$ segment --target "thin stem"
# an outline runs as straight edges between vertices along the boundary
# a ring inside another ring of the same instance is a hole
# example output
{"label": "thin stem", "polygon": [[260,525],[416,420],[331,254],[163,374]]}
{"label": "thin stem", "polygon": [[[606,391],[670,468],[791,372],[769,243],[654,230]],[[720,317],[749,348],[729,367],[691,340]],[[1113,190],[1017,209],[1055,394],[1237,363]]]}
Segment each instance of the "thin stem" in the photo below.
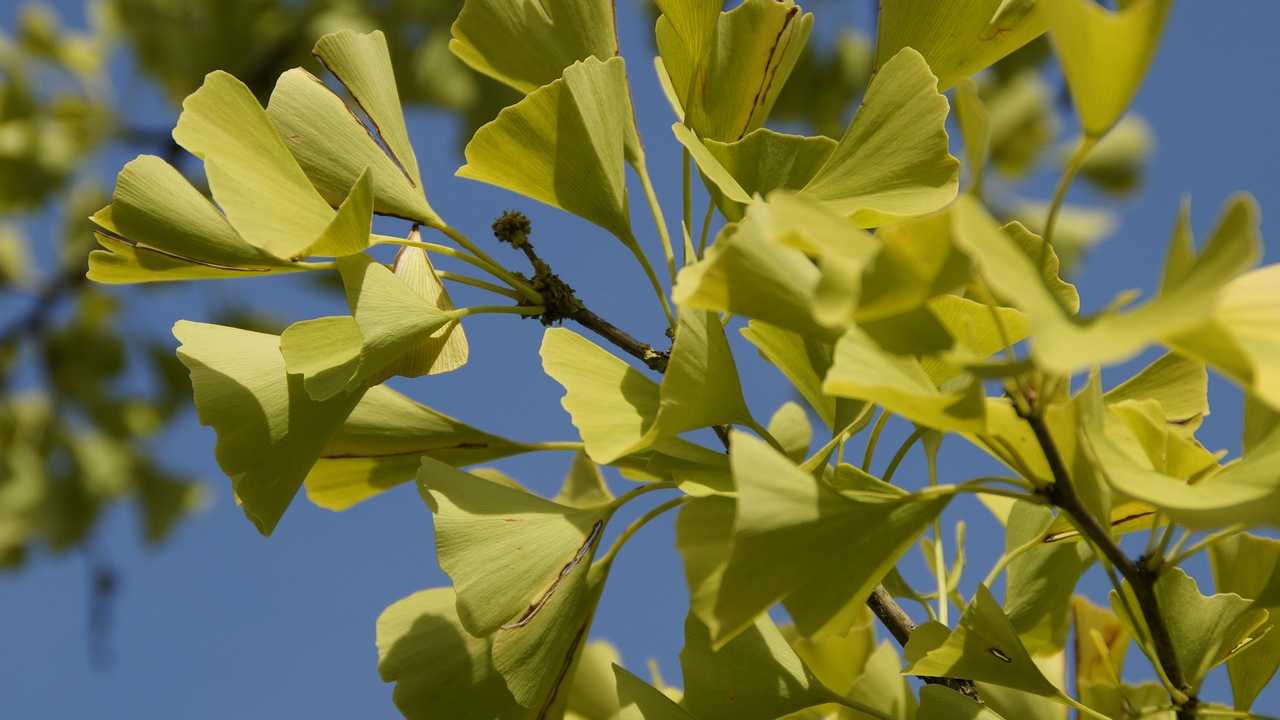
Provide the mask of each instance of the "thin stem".
{"label": "thin stem", "polygon": [[867,443],[861,467],[864,472],[870,472],[876,448],[878,444],[880,436],[883,431],[886,423],[892,414],[882,408],[881,413],[873,427]]}
{"label": "thin stem", "polygon": [[512,314],[527,317],[533,317],[543,314],[547,308],[540,306],[517,306],[495,305],[493,306],[475,306],[460,308],[444,313],[450,317],[457,320],[467,317],[485,314]]}
{"label": "thin stem", "polygon": [[694,499],[688,496],[681,496],[662,503],[649,510],[631,523],[623,530],[600,561],[606,565],[611,564],[624,544],[642,528],[650,522],[668,511]]}
{"label": "thin stem", "polygon": [[380,235],[374,235],[374,244],[388,244],[419,248],[431,253],[453,258],[478,268],[502,280],[532,302],[540,304],[544,301],[541,294],[493,261],[470,254],[442,244],[418,241]]}
{"label": "thin stem", "polygon": [[899,466],[905,459],[911,448],[923,437],[927,430],[922,427],[917,427],[898,449],[888,465],[882,478],[884,482],[890,483]]}
{"label": "thin stem", "polygon": [[[625,239],[625,243],[639,262],[655,293],[661,305],[670,328],[675,329],[675,320],[664,289],[647,257],[641,249],[637,240],[633,236]],[[672,257],[672,268],[674,261]]]}
{"label": "thin stem", "polygon": [[1128,558],[1113,540],[1109,531],[1089,511],[1077,494],[1063,460],[1041,414],[1027,413],[1022,416],[1030,426],[1043,452],[1055,481],[1046,489],[1049,499],[1064,511],[1080,531],[1127,581],[1145,620],[1159,668],[1167,677],[1173,689],[1182,697],[1176,699],[1179,720],[1186,720],[1193,717],[1198,701],[1180,666],[1169,629],[1162,614],[1154,585],[1159,576]]}
{"label": "thin stem", "polygon": [[1111,718],[1091,708],[1064,692],[1060,695],[1065,699],[1066,703],[1077,710],[1081,713],[1097,720],[1111,720]]}
{"label": "thin stem", "polygon": [[704,256],[705,250],[709,237],[710,230],[714,216],[715,209],[714,198],[708,197],[707,209],[702,224],[699,244],[697,252],[699,260]]}
{"label": "thin stem", "polygon": [[691,157],[687,148],[682,151],[682,217],[685,231],[691,235],[693,231],[692,224],[692,182]]}
{"label": "thin stem", "polygon": [[1171,567],[1177,566],[1186,560],[1216,543],[1244,532],[1247,526],[1240,523],[1208,535],[1181,552],[1173,552],[1165,564]]}
{"label": "thin stem", "polygon": [[1098,138],[1087,136],[1083,136],[1068,161],[1054,193],[1045,223],[1043,237],[1045,244],[1045,252],[1051,246],[1052,238],[1058,217],[1071,184],[1081,168],[1088,154],[1098,142]]}
{"label": "thin stem", "polygon": [[1003,553],[995,565],[981,583],[988,588],[992,587],[1001,574],[1012,562],[1022,555],[1045,544],[1041,535],[1037,534],[1024,544]]}
{"label": "thin stem", "polygon": [[437,270],[436,274],[440,279],[485,290],[518,301],[524,297],[518,292],[468,275],[447,271]]}
{"label": "thin stem", "polygon": [[672,482],[657,482],[638,486],[619,496],[609,503],[612,510],[619,508],[634,499],[648,493],[663,490],[674,489],[677,485]]}
{"label": "thin stem", "polygon": [[949,604],[947,598],[947,572],[944,539],[941,529],[941,521],[935,517],[932,527],[934,538],[933,549],[934,573],[937,585],[938,595],[938,612],[939,622],[949,626]]}
{"label": "thin stem", "polygon": [[[657,228],[670,278],[674,282],[676,270],[673,248],[669,231],[662,208],[655,191],[646,164],[642,161],[636,163],[637,173]],[[651,275],[652,268],[646,268]],[[648,263],[646,259],[644,263],[647,267]]]}
{"label": "thin stem", "polygon": [[1018,500],[1040,505],[1048,504],[1046,500],[1039,496],[1017,491],[966,483],[954,487],[957,492],[967,492],[973,494],[999,496]]}

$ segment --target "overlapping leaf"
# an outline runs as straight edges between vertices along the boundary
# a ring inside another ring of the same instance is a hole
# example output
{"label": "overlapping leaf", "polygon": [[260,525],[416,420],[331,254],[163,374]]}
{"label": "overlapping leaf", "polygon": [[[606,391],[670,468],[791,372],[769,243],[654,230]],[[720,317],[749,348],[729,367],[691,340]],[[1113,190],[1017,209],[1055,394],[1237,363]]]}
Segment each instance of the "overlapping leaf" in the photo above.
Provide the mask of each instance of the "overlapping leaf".
{"label": "overlapping leaf", "polygon": [[214,428],[218,436],[216,455],[220,466],[232,481],[232,487],[249,518],[264,535],[272,532],[330,437],[336,433],[363,393],[363,388],[335,395],[324,401],[313,400],[303,387],[302,376],[287,374],[278,336],[207,324],[183,321],[174,325],[174,334],[182,344],[177,355],[190,370],[197,411],[201,423]]}
{"label": "overlapping leaf", "polygon": [[1208,549],[1215,587],[1221,593],[1234,593],[1252,601],[1253,608],[1266,610],[1269,614],[1267,625],[1254,632],[1255,636],[1269,628],[1266,635],[1228,660],[1228,668],[1236,710],[1247,710],[1252,706],[1280,667],[1280,637],[1275,626],[1280,620],[1280,540],[1245,534],[1220,541]]}
{"label": "overlapping leaf", "polygon": [[[733,526],[732,548],[712,614],[708,619],[716,644],[724,644],[773,604],[783,600],[802,634],[846,631],[861,601],[948,501],[947,495],[915,496],[871,480],[878,494],[837,492],[753,437],[739,432],[733,436],[731,462],[738,494],[737,514]],[[854,536],[865,539],[857,544],[847,540]]]}
{"label": "overlapping leaf", "polygon": [[591,57],[565,68],[559,79],[535,90],[475,133],[465,150],[466,164],[458,170],[458,176],[492,184],[575,214],[601,226],[629,244],[634,243],[630,227],[625,180],[625,144],[633,118],[622,58],[610,58],[607,62]]}

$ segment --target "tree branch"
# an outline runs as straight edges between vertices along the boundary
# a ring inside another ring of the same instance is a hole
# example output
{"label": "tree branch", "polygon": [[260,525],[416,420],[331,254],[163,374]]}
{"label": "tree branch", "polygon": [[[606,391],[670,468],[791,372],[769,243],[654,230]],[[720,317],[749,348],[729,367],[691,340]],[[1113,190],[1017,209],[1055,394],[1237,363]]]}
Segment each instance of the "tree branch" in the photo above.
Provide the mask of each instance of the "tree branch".
{"label": "tree branch", "polygon": [[[638,340],[587,308],[576,296],[571,288],[552,272],[550,266],[538,256],[529,239],[531,224],[523,214],[510,211],[501,216],[493,225],[494,236],[522,251],[533,267],[535,274],[531,284],[543,295],[548,311],[541,318],[545,325],[568,318],[589,329],[658,373],[665,373],[670,354],[655,349],[649,344]],[[910,616],[882,585],[877,585],[865,603],[899,644],[905,646],[916,625]],[[980,703],[974,682],[964,679],[929,677],[920,677],[925,683],[944,685]],[[714,430],[727,451],[731,449],[728,428],[717,425]]]}
{"label": "tree branch", "polygon": [[1198,701],[1180,666],[1168,627],[1161,612],[1155,590],[1155,584],[1159,577],[1159,571],[1151,569],[1143,559],[1136,561],[1129,558],[1114,541],[1109,531],[1089,511],[1075,489],[1062,457],[1040,413],[1022,410],[1020,404],[1015,403],[1020,415],[1030,426],[1045,456],[1053,477],[1053,483],[1043,491],[1052,504],[1063,510],[1082,534],[1093,544],[1120,573],[1130,585],[1145,620],[1158,661],[1170,682],[1185,697],[1173,698],[1179,720],[1191,720],[1196,717]]}

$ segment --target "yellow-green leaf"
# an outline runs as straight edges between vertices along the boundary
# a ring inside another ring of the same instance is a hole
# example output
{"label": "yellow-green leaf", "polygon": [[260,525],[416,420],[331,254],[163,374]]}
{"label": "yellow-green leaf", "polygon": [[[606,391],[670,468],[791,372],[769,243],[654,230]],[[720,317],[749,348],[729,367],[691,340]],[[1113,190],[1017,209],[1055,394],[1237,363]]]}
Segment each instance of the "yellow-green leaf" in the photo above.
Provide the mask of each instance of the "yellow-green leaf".
{"label": "yellow-green leaf", "polygon": [[181,321],[172,330],[182,344],[177,354],[190,371],[199,421],[215,429],[218,439],[215,453],[221,468],[231,478],[233,488],[248,517],[264,535],[272,532],[330,437],[336,432],[363,394],[363,389],[336,395],[323,402],[314,401],[303,388],[302,376],[287,374],[278,336],[207,324]]}
{"label": "yellow-green leaf", "polygon": [[933,720],[1006,720],[989,708],[950,688],[935,684],[922,687],[920,693],[920,705],[917,716]]}
{"label": "yellow-green leaf", "polygon": [[831,363],[831,350],[823,344],[809,339],[802,335],[756,320],[751,320],[740,331],[743,337],[759,351],[761,355],[782,373],[796,390],[809,404],[828,427],[835,430],[836,400],[823,392],[822,383]]}
{"label": "yellow-green leaf", "polygon": [[585,453],[580,451],[574,454],[571,467],[554,502],[566,506],[578,508],[590,508],[608,504],[614,500],[614,496],[607,486],[600,470]]}
{"label": "yellow-green leaf", "polygon": [[1276,624],[1280,619],[1280,540],[1248,534],[1222,539],[1209,548],[1209,557],[1216,590],[1223,593],[1234,593],[1251,601],[1254,608],[1266,610],[1269,614],[1267,624],[1251,634],[1256,637],[1263,632],[1268,633],[1229,659],[1228,666],[1235,708],[1239,710],[1249,710],[1280,667],[1280,635],[1276,631]]}
{"label": "yellow-green leaf", "polygon": [[[395,369],[396,374],[408,377],[440,374],[454,371],[465,365],[469,358],[469,346],[465,332],[461,323],[449,323],[437,330],[404,357]],[[439,310],[447,312],[454,309],[454,304],[425,251],[419,248],[402,247],[397,253],[392,266],[393,273],[416,294]],[[420,238],[415,229],[408,239],[413,240]]]}
{"label": "yellow-green leaf", "polygon": [[458,176],[494,185],[581,216],[613,233],[626,243],[632,244],[625,178],[625,145],[632,113],[623,60],[615,57],[605,61],[592,57],[567,67],[560,78],[536,90],[477,131],[465,149],[466,164],[457,171]]}
{"label": "yellow-green leaf", "polygon": [[614,665],[617,693],[622,708],[619,714],[608,720],[696,720],[687,711],[659,690],[617,665]]}
{"label": "yellow-green leaf", "polygon": [[1125,112],[1136,94],[1155,55],[1172,0],[1134,0],[1118,11],[1112,11],[1091,0],[1059,0],[1055,2],[1037,2],[1036,7],[1049,22],[1053,42],[1086,135],[1097,138],[1106,134]]}
{"label": "yellow-green leaf", "polygon": [[920,52],[939,78],[941,89],[946,90],[963,78],[973,75],[1021,47],[1045,32],[1049,24],[1038,2],[1019,12],[996,14],[1003,4],[1000,0],[954,0],[948,3],[931,0],[886,0],[881,6],[878,33],[876,67],[882,67],[903,48],[910,47]]}
{"label": "yellow-green leaf", "polygon": [[920,53],[907,47],[896,54],[878,71],[863,98],[862,105],[846,133],[811,180],[804,186],[802,193],[865,226],[877,226],[899,218],[923,215],[943,208],[957,196],[959,177],[959,161],[949,154],[945,125],[949,104],[938,91],[937,79]]}

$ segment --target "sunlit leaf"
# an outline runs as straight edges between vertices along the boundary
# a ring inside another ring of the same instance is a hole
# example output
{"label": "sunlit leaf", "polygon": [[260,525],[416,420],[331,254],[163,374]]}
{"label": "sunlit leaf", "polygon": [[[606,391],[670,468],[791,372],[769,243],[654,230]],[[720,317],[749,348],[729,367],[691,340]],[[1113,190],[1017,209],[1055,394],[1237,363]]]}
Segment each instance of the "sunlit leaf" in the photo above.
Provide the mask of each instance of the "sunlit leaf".
{"label": "sunlit leaf", "polygon": [[1148,122],[1139,114],[1127,114],[1117,123],[1089,153],[1080,170],[1081,176],[1105,191],[1115,194],[1124,194],[1134,191],[1140,184],[1145,166],[1155,145],[1154,132]]}
{"label": "sunlit leaf", "polygon": [[[915,675],[962,678],[986,682],[1047,697],[1057,697],[1061,693],[1042,673],[1020,641],[1014,628],[986,586],[979,585],[975,594],[956,627],[940,645],[934,646],[913,662],[907,671]],[[918,643],[914,634],[907,650],[908,659],[915,655],[912,646]]]}
{"label": "sunlit leaf", "polygon": [[618,53],[613,3],[608,0],[467,0],[452,27],[451,51],[470,67],[527,94],[558,79],[566,67],[589,57],[607,61]]}
{"label": "sunlit leaf", "polygon": [[804,408],[793,402],[788,402],[781,405],[771,418],[767,428],[770,434],[781,444],[787,455],[794,462],[802,462],[807,455],[813,439],[813,431]]}
{"label": "sunlit leaf", "polygon": [[202,87],[186,99],[173,135],[176,142],[203,160],[212,195],[232,225],[247,242],[277,258],[287,260],[310,254],[311,248],[321,241],[325,248],[367,246],[369,228],[366,222],[357,233],[353,224],[343,219],[334,225],[334,210],[314,187],[249,89],[241,81],[221,70],[208,74]]}
{"label": "sunlit leaf", "polygon": [[[441,374],[457,370],[466,364],[469,358],[469,346],[465,331],[460,323],[450,323],[439,329],[408,354],[395,369],[395,374],[410,377]],[[424,300],[444,312],[454,309],[454,304],[425,251],[419,248],[402,247],[397,253],[392,266],[393,273],[406,285]],[[410,239],[415,239],[412,233]]]}
{"label": "sunlit leaf", "polygon": [[944,686],[935,684],[922,687],[920,693],[919,717],[934,720],[1005,720],[1002,716],[980,703],[975,701],[956,691]]}
{"label": "sunlit leaf", "polygon": [[421,464],[420,459],[424,454],[454,467],[489,461],[530,451],[530,446],[484,432],[418,403],[383,385],[371,388],[325,445],[321,457],[306,478],[307,498],[320,507],[335,511],[345,510],[392,487],[415,479]]}
{"label": "sunlit leaf", "polygon": [[172,330],[180,342],[179,357],[190,371],[200,423],[213,427],[218,436],[216,455],[220,466],[231,479],[233,488],[247,515],[263,535],[271,533],[329,440],[358,402],[364,389],[338,394],[323,402],[313,401],[304,389],[301,375],[287,375],[278,337],[228,327],[181,321]]}
{"label": "sunlit leaf", "polygon": [[632,115],[624,64],[620,57],[602,61],[593,57],[567,66],[559,79],[536,90],[477,131],[465,149],[466,163],[458,171],[458,176],[491,184],[581,216],[611,232],[628,244],[632,242],[625,181],[624,147]]}
{"label": "sunlit leaf", "polygon": [[822,344],[809,339],[802,335],[754,319],[740,329],[742,336],[758,350],[762,356],[777,368],[830,428],[835,428],[836,400],[824,394],[821,383],[831,364],[831,351]]}
{"label": "sunlit leaf", "polygon": [[1071,602],[1074,638],[1075,685],[1081,701],[1094,708],[1115,715],[1123,710],[1119,702],[1110,708],[1113,700],[1121,700],[1119,680],[1123,672],[1124,661],[1130,644],[1130,636],[1123,624],[1111,610],[1097,606],[1077,595]]}
{"label": "sunlit leaf", "polygon": [[730,11],[713,15],[711,3],[697,0],[663,4],[664,18],[658,21],[657,38],[663,66],[684,112],[684,122],[702,138],[730,142],[739,140],[763,124],[804,48],[814,21],[813,13],[804,13],[793,0],[746,0]]}
{"label": "sunlit leaf", "polygon": [[378,671],[384,682],[395,683],[393,698],[398,710],[409,720],[426,720],[444,715],[467,720],[524,720],[530,711],[519,706],[494,668],[491,657],[491,637],[477,638],[465,631],[457,617],[454,592],[448,588],[437,588],[418,592],[396,602],[384,610],[377,622]]}
{"label": "sunlit leaf", "polygon": [[304,265],[283,261],[244,240],[220,211],[185,179],[180,172],[159,157],[143,155],[126,164],[118,175],[111,205],[93,216],[92,221],[99,231],[97,237],[104,250],[94,251],[90,256],[88,277],[94,282],[121,283],[193,279],[247,277],[306,269]]}
{"label": "sunlit leaf", "polygon": [[616,685],[618,698],[622,707],[620,713],[609,720],[694,720],[694,717],[660,690],[645,682],[619,666],[615,665]]}
{"label": "sunlit leaf", "polygon": [[609,510],[568,508],[517,489],[469,475],[426,457],[419,477],[422,491],[435,516],[436,549],[440,566],[452,579],[458,596],[457,609],[462,624],[473,636],[493,635],[493,662],[518,702],[529,708],[546,708],[553,702],[582,647],[607,570],[590,565],[600,541]]}
{"label": "sunlit leaf", "polygon": [[582,451],[574,454],[571,467],[559,492],[553,501],[559,504],[579,508],[589,508],[607,504],[615,498],[608,488],[600,470]]}
{"label": "sunlit leaf", "polygon": [[685,621],[685,644],[680,656],[684,677],[684,694],[682,705],[698,720],[726,720],[748,716],[772,718],[834,700],[834,693],[819,682],[790,647],[777,627],[767,615],[759,616],[726,644],[716,649],[708,628],[691,613]]}
{"label": "sunlit leaf", "polygon": [[565,703],[565,720],[592,720],[596,718],[606,719],[615,717],[621,709],[614,669],[621,661],[617,648],[607,641],[598,640],[586,644],[574,668]]}
{"label": "sunlit leaf", "polygon": [[866,226],[880,225],[897,218],[922,215],[941,209],[956,197],[959,179],[959,161],[949,154],[945,122],[949,107],[945,98],[938,93],[937,81],[921,54],[908,47],[895,55],[875,74],[859,110],[842,139],[812,179],[805,186],[801,193]]}
{"label": "sunlit leaf", "polygon": [[1137,0],[1117,11],[1112,11],[1091,0],[1063,0],[1035,3],[1049,23],[1050,33],[1086,135],[1099,138],[1109,131],[1125,112],[1136,94],[1155,55],[1172,0]]}
{"label": "sunlit leaf", "polygon": [[955,95],[956,115],[963,139],[965,155],[968,162],[970,192],[980,192],[983,177],[991,143],[991,119],[987,109],[979,94],[977,84],[966,77],[958,83]]}
{"label": "sunlit leaf", "polygon": [[996,14],[1003,4],[1000,0],[962,0],[955,2],[938,3],[931,0],[890,0],[881,7],[877,41],[877,67],[883,66],[903,48],[910,47],[919,51],[939,78],[941,90],[947,90],[962,78],[973,75],[1044,33],[1048,26],[1047,20],[1038,3],[1030,4],[1030,10],[1014,13]]}
{"label": "sunlit leaf", "polygon": [[1252,601],[1252,606],[1269,612],[1268,623],[1254,631],[1254,636],[1269,629],[1266,635],[1228,660],[1228,668],[1236,710],[1247,710],[1252,706],[1280,667],[1280,637],[1275,626],[1280,619],[1280,540],[1248,534],[1244,534],[1221,540],[1209,548],[1209,556],[1216,590],[1222,593],[1234,593]]}
{"label": "sunlit leaf", "polygon": [[[1069,602],[1078,581],[1092,561],[1091,551],[1085,543],[1042,544],[1009,562],[1006,572],[1005,614],[1028,650],[1038,655],[1051,655],[1065,648],[1067,637]],[[1005,553],[1009,552],[1045,534],[1053,519],[1052,513],[1045,508],[1020,501],[1014,506],[1006,528]]]}
{"label": "sunlit leaf", "polygon": [[[1181,669],[1193,692],[1198,690],[1208,672],[1231,657],[1243,642],[1267,620],[1267,611],[1234,594],[1201,595],[1195,580],[1180,568],[1174,567],[1161,574],[1155,584],[1155,594]],[[1144,619],[1140,616],[1141,628],[1127,627],[1128,631],[1138,637],[1150,637]],[[1127,582],[1124,586],[1131,607],[1138,607]],[[1119,603],[1119,596],[1112,590],[1111,597],[1113,607]],[[1118,613],[1127,626],[1130,620],[1125,613]]]}
{"label": "sunlit leaf", "polygon": [[[731,552],[714,610],[713,636],[717,645],[727,642],[773,604],[783,600],[798,628],[805,636],[825,632],[844,633],[873,587],[949,500],[947,495],[915,496],[871,480],[879,494],[837,492],[752,436],[735,432],[730,459],[739,496]],[[856,534],[865,541],[850,544],[845,539]],[[825,548],[820,554],[810,548]]]}

